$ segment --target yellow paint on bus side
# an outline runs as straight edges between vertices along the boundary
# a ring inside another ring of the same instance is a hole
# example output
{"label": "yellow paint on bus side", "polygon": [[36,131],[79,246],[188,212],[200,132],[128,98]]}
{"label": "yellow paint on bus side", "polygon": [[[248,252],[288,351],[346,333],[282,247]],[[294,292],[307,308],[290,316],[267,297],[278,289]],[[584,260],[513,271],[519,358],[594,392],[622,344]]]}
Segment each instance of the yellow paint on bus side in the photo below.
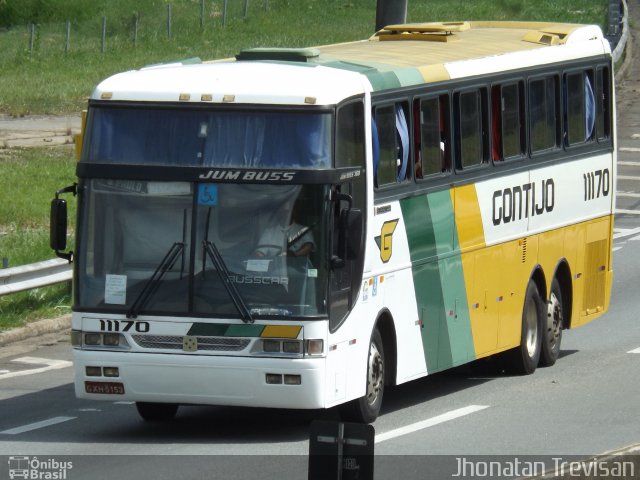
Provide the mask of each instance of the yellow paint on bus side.
{"label": "yellow paint on bus side", "polygon": [[460,246],[471,327],[476,358],[480,358],[516,347],[520,344],[522,323],[522,311],[526,289],[532,274],[537,267],[541,269],[545,280],[546,290],[540,292],[546,302],[549,297],[552,281],[561,262],[567,262],[571,275],[572,320],[571,328],[579,327],[602,315],[608,308],[611,293],[612,273],[610,261],[612,216],[608,216],[577,224],[552,230],[491,246],[485,246],[480,210],[475,187],[470,185],[451,189],[450,193],[454,206],[457,233]]}

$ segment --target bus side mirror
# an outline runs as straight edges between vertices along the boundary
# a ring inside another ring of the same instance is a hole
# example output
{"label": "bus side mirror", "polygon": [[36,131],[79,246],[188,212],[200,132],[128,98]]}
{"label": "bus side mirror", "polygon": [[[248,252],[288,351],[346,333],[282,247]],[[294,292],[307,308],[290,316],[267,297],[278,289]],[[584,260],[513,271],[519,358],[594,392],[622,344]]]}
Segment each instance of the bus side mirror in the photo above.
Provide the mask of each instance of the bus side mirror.
{"label": "bus side mirror", "polygon": [[73,193],[75,197],[77,190],[77,184],[73,185],[57,191],[55,198],[51,201],[50,218],[50,248],[55,250],[56,256],[68,260],[71,264],[73,252],[64,252],[67,246],[66,238],[68,221],[67,204],[66,200],[58,197],[62,193]]}
{"label": "bus side mirror", "polygon": [[50,222],[50,248],[58,252],[66,249],[66,239],[68,218],[67,211],[67,203],[65,199],[56,198],[51,201]]}

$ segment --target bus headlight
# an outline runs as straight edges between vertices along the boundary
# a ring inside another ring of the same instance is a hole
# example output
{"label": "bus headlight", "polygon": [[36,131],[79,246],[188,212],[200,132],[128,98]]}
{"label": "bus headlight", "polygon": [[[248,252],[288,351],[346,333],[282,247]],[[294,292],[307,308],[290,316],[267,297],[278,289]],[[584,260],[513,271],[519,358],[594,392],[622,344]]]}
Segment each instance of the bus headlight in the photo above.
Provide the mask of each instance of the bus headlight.
{"label": "bus headlight", "polygon": [[318,356],[324,354],[324,343],[322,339],[310,339],[305,341],[305,354],[312,356]]}
{"label": "bus headlight", "polygon": [[97,346],[102,345],[102,334],[98,333],[85,333],[84,336],[84,345],[91,346]]}
{"label": "bus headlight", "polygon": [[122,349],[130,349],[130,346],[123,334],[110,332],[106,333],[94,332],[85,332],[78,330],[72,330],[71,335],[71,343],[73,347],[78,348]]}

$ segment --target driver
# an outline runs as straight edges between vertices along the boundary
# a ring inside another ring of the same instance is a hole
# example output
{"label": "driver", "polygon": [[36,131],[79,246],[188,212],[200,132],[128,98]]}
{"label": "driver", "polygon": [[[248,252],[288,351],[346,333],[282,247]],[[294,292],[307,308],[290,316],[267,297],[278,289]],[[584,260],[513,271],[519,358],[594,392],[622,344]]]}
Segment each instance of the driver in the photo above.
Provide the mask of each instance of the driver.
{"label": "driver", "polygon": [[292,212],[290,225],[286,226],[275,224],[268,227],[263,231],[255,251],[256,257],[274,257],[280,255],[285,255],[298,257],[307,256],[315,250],[315,244],[312,232],[311,227],[302,225],[296,221],[300,216],[300,209],[298,201]]}

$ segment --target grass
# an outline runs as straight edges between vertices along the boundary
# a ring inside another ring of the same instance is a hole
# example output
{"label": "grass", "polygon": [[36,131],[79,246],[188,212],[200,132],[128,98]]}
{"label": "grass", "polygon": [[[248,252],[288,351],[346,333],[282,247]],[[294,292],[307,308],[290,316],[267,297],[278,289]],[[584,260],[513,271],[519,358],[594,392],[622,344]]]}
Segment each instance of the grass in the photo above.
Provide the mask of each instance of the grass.
{"label": "grass", "polygon": [[[244,1],[229,1],[226,26],[222,27],[223,0],[207,0],[204,27],[200,30],[200,0],[172,0],[172,38],[167,37],[167,2],[163,0],[138,0],[134,6],[124,0],[95,0],[92,4],[92,16],[78,6],[80,0],[58,0],[58,10],[49,16],[55,23],[41,23],[37,26],[33,52],[29,52],[29,32],[26,14],[0,36],[0,112],[16,115],[31,114],[54,114],[78,112],[83,108],[94,86],[102,79],[117,72],[164,61],[197,56],[204,60],[232,56],[242,48],[262,46],[279,46],[302,47],[366,38],[372,33],[375,23],[375,0],[269,0],[269,9],[265,12],[263,0],[250,0],[248,16],[244,18]],[[606,25],[607,0],[600,0],[411,0],[409,4],[408,21],[460,20],[467,19],[560,21]],[[65,12],[71,23],[70,50],[65,55]],[[102,16],[107,17],[106,52],[101,54]],[[133,48],[134,15],[138,16],[137,47]],[[28,0],[6,0],[17,4]]]}
{"label": "grass", "polygon": [[[243,0],[230,0],[226,26],[222,27],[222,0],[206,0],[205,28],[200,30],[200,0],[172,0],[172,38],[167,38],[167,0],[92,0],[90,9],[86,8],[86,0],[0,0],[0,27],[10,27],[0,30],[0,113],[16,115],[76,113],[85,108],[86,99],[99,81],[112,74],[149,64],[195,56],[210,59],[232,56],[242,48],[264,46],[304,47],[366,38],[374,32],[376,4],[375,0],[269,0],[269,10],[263,10],[264,0],[249,0],[249,15],[244,19]],[[49,203],[56,189],[74,182],[74,161],[72,149],[60,147],[54,149],[0,150],[0,187],[4,197],[0,205],[0,257],[6,257],[12,267],[53,257],[48,245],[48,221]],[[588,23],[607,25],[607,0],[409,0],[408,22],[468,20],[521,20]],[[35,319],[56,316],[69,311],[70,295],[66,286],[59,285],[0,298],[0,330],[15,327]],[[33,51],[29,51],[30,34],[27,25],[31,20],[38,24]],[[107,16],[106,51],[101,53],[102,16]],[[66,19],[71,21],[70,50],[65,54]],[[134,14],[138,17],[137,47],[133,48]],[[69,200],[71,229],[75,213],[75,200]]]}
{"label": "grass", "polygon": [[[75,161],[72,148],[64,147],[44,149],[8,149],[0,150],[0,189],[3,193],[3,200],[0,204],[0,257],[6,260],[10,267],[23,265],[46,259],[52,258],[52,252],[49,246],[49,204],[56,190],[75,182]],[[68,286],[58,285],[0,297],[0,330],[24,325],[28,321],[57,316],[70,311],[70,298]],[[73,232],[76,202],[72,199],[69,203],[70,232]]]}

